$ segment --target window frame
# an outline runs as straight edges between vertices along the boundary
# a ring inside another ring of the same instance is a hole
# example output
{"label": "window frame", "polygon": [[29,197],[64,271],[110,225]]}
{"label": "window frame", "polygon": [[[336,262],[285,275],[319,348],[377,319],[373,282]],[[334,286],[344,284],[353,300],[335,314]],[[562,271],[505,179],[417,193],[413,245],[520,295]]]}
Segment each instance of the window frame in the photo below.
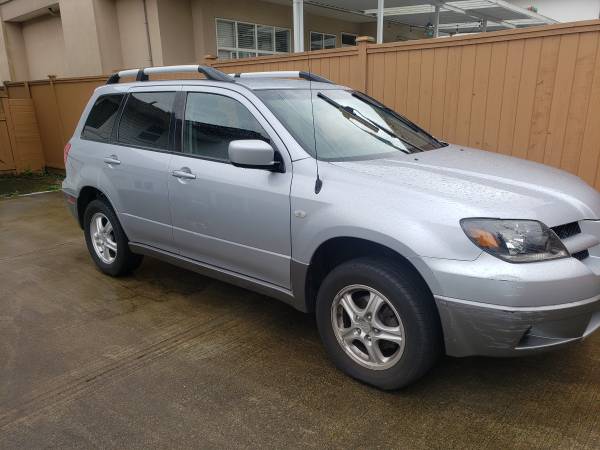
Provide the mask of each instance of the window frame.
{"label": "window frame", "polygon": [[[184,128],[183,124],[188,93],[202,93],[222,95],[242,103],[263,128],[267,134],[274,151],[281,156],[283,174],[291,167],[293,159],[291,151],[287,146],[281,134],[293,139],[285,127],[281,125],[276,117],[271,118],[276,121],[275,127],[267,118],[261,108],[266,108],[259,99],[253,100],[239,91],[221,87],[201,85],[189,85],[159,86],[138,86],[130,88],[128,92],[118,92],[125,95],[125,99],[121,102],[109,144],[155,152],[182,156],[214,162],[229,164],[233,167],[232,162],[206,158],[201,156],[183,152],[183,142]],[[173,107],[170,131],[170,149],[158,149],[151,147],[133,145],[122,143],[117,140],[118,128],[120,124],[126,102],[130,94],[139,92],[174,92],[176,95]],[[304,158],[307,154],[303,149],[301,157],[296,154],[296,158]],[[268,114],[272,115],[268,109]]]}
{"label": "window frame", "polygon": [[[333,33],[328,33],[317,31],[310,31],[309,35],[309,39],[310,51],[330,50],[333,49],[338,48],[337,45],[337,34]],[[313,34],[317,34],[321,36],[321,48],[312,50],[312,36]],[[335,38],[334,39],[334,45],[335,46],[326,48],[325,45],[325,38],[326,36]]]}
{"label": "window frame", "polygon": [[[109,143],[120,146],[162,153],[173,153],[177,152],[175,132],[177,116],[176,112],[178,107],[178,99],[180,96],[180,87],[176,85],[176,89],[162,89],[158,86],[151,87],[149,86],[138,89],[133,89],[127,92],[126,99],[121,103],[118,118],[118,123],[116,127],[113,126],[112,141]],[[132,94],[138,93],[174,93],[174,99],[169,121],[169,144],[166,149],[123,142],[119,140],[119,130],[126,106]]]}
{"label": "window frame", "polygon": [[[128,95],[128,92],[112,92],[110,93],[102,94],[97,96],[94,101],[87,115],[82,127],[79,135],[79,139],[91,142],[95,142],[103,144],[109,144],[113,143],[114,134],[116,129],[118,129],[118,123],[119,125],[122,110]],[[115,119],[108,137],[106,140],[92,139],[88,138],[84,136],[84,132],[88,121],[93,110],[99,100],[105,97],[112,96],[118,96],[116,95],[122,96],[119,106],[115,114]]]}
{"label": "window frame", "polygon": [[[254,54],[254,57],[258,56],[279,55],[291,53],[291,29],[289,28],[258,23],[249,22],[241,20],[230,19],[219,17],[215,17],[215,27],[216,45],[217,57],[220,50],[235,53],[235,57],[228,59],[240,59],[239,54],[241,52]],[[255,49],[247,49],[239,47],[238,36],[238,24],[250,25],[254,26],[254,31]],[[234,36],[234,47],[219,47],[218,21],[233,23],[234,29],[233,34]],[[273,47],[273,51],[263,50],[258,49],[258,27],[268,27],[272,29]],[[287,52],[281,52],[277,51],[276,36],[276,31],[287,31],[288,33]]]}
{"label": "window frame", "polygon": [[185,127],[184,124],[188,95],[194,93],[211,94],[225,96],[241,103],[257,121],[267,134],[269,138],[276,155],[279,154],[281,159],[282,173],[285,173],[291,164],[292,158],[282,138],[253,101],[241,93],[234,90],[216,87],[200,86],[183,86],[181,93],[183,100],[179,112],[181,115],[181,128],[178,132],[181,145],[180,150],[174,153],[180,156],[202,160],[215,163],[226,164],[235,167],[229,160],[226,161],[207,157],[200,155],[183,152]]}
{"label": "window frame", "polygon": [[350,36],[354,38],[356,40],[357,37],[358,39],[358,34],[351,33],[347,32],[341,32],[341,38],[340,43],[342,48],[347,47],[355,47],[356,45],[356,41],[354,45],[348,44],[344,44],[343,41],[344,36]]}
{"label": "window frame", "polygon": [[182,156],[196,157],[194,158],[215,162],[224,163],[232,165],[230,161],[193,153],[186,151],[186,140],[185,113],[186,115],[188,101],[190,94],[218,95],[232,100],[242,105],[261,127],[267,135],[269,139],[269,144],[273,146],[274,151],[279,152],[270,133],[256,115],[241,101],[231,96],[221,92],[212,92],[193,90],[183,92],[185,98],[182,111],[182,128],[180,136],[181,141],[181,145],[179,154]]}

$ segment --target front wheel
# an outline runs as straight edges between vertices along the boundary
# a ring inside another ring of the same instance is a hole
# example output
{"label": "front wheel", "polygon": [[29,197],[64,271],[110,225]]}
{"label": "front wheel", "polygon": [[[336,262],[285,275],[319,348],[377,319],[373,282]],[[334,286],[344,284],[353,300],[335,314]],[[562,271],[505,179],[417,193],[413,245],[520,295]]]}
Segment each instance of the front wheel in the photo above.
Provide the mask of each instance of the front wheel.
{"label": "front wheel", "polygon": [[362,258],[347,262],[333,269],[326,277],[319,290],[316,308],[317,322],[320,334],[329,355],[338,368],[355,378],[383,389],[395,389],[405,386],[419,378],[433,366],[442,350],[441,329],[437,310],[430,292],[416,274],[393,261]]}
{"label": "front wheel", "polygon": [[141,264],[143,257],[131,252],[128,245],[128,240],[112,208],[102,200],[94,200],[86,207],[84,215],[84,233],[88,250],[98,268],[103,272],[112,276],[119,276],[124,275],[134,270]]}

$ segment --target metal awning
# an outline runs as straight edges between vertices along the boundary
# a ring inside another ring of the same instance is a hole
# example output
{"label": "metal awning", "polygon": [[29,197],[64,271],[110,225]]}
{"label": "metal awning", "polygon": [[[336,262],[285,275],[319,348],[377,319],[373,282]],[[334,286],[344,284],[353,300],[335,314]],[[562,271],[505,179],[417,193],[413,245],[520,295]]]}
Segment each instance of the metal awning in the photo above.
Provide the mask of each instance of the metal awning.
{"label": "metal awning", "polygon": [[[458,33],[472,31],[491,31],[526,27],[556,23],[556,21],[530,10],[522,8],[503,0],[466,0],[442,2],[438,1],[408,0],[387,0],[383,12],[384,17],[415,26],[434,26],[436,19],[436,13],[439,9],[439,32]],[[363,10],[364,14],[376,16],[378,11],[376,8]]]}
{"label": "metal awning", "polygon": [[274,3],[293,5],[295,51],[303,51],[303,22],[304,10],[313,14],[331,16],[359,22],[368,22],[377,21],[377,43],[383,42],[383,20],[428,29],[434,38],[442,34],[452,34],[520,28],[557,23],[556,21],[529,9],[522,8],[504,0],[458,0],[454,1],[442,0],[265,0]]}

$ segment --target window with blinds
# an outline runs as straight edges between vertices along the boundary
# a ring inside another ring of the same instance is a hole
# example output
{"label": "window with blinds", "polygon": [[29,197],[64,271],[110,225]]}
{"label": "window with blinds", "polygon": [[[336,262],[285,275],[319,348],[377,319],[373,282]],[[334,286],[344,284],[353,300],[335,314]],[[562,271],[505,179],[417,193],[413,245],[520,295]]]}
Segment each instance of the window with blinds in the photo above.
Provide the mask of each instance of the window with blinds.
{"label": "window with blinds", "polygon": [[336,43],[337,39],[336,35],[317,32],[311,31],[310,34],[310,38],[311,50],[318,50],[336,48]]}
{"label": "window with blinds", "polygon": [[216,19],[217,45],[217,50],[219,59],[229,59],[250,57],[280,53],[288,53],[290,50],[290,40],[291,34],[290,29],[272,26],[264,25],[221,19]]}

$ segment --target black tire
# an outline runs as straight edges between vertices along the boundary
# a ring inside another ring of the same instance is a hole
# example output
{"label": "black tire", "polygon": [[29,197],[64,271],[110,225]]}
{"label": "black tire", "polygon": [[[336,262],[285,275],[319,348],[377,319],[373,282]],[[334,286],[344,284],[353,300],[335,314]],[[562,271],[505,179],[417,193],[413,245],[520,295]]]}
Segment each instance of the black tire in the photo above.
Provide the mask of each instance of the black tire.
{"label": "black tire", "polygon": [[[87,206],[84,213],[84,233],[87,247],[90,254],[96,265],[104,273],[116,277],[128,274],[140,266],[144,256],[132,253],[129,247],[129,240],[124,232],[116,215],[112,208],[106,201],[96,199],[90,202]],[[113,230],[112,235],[117,245],[116,255],[111,263],[107,263],[101,260],[94,247],[90,230],[92,219],[96,213],[101,213],[110,221]]]}
{"label": "black tire", "polygon": [[[338,368],[352,377],[381,389],[388,390],[398,389],[408,385],[421,377],[435,364],[443,349],[442,332],[438,313],[432,295],[423,281],[413,269],[404,267],[391,260],[370,258],[360,258],[343,263],[335,268],[326,276],[319,289],[316,306],[316,319],[321,338],[330,357]],[[332,305],[337,294],[350,285],[365,285],[377,291],[387,298],[399,314],[404,330],[404,347],[396,363],[388,368],[377,370],[361,365],[349,356],[337,340],[332,321]]]}

